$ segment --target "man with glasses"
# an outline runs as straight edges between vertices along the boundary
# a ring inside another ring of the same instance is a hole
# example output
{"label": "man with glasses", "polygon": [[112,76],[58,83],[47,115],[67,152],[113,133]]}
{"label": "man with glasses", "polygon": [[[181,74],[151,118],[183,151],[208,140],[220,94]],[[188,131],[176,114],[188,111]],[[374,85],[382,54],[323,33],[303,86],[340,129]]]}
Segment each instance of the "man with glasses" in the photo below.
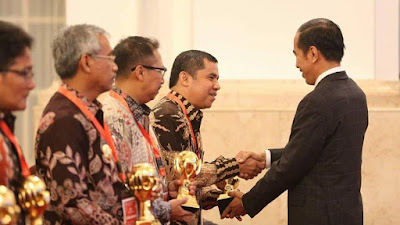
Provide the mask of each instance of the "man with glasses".
{"label": "man with glasses", "polygon": [[84,24],[71,26],[63,29],[54,37],[52,44],[52,51],[55,63],[55,68],[62,81],[60,88],[52,97],[44,110],[37,133],[36,142],[36,165],[38,174],[43,177],[51,194],[51,201],[50,206],[44,214],[45,224],[121,224],[129,216],[128,212],[123,210],[122,202],[133,197],[124,184],[126,179],[120,167],[109,128],[103,123],[103,116],[102,105],[95,99],[102,93],[111,89],[118,68],[114,61],[114,57],[105,31],[97,26]]}
{"label": "man with glasses", "polygon": [[[30,91],[34,88],[35,84],[33,78],[33,68],[31,54],[32,37],[20,28],[8,22],[0,21],[0,184],[6,187],[14,193],[16,199],[18,199],[18,192],[24,181],[24,175],[28,174],[28,168],[25,162],[20,148],[13,134],[15,117],[12,113],[14,111],[24,110],[26,107],[26,102]],[[23,213],[20,213],[18,224],[24,224],[24,218]],[[2,220],[0,222],[6,222]]]}
{"label": "man with glasses", "polygon": [[[139,163],[149,163],[154,166],[166,192],[171,189],[176,190],[176,182],[172,182],[168,184],[165,181],[165,169],[163,166],[161,156],[157,139],[151,126],[149,126],[149,115],[152,110],[145,104],[156,97],[164,81],[164,75],[167,69],[163,65],[162,59],[158,50],[159,44],[157,40],[136,36],[132,36],[120,41],[113,50],[116,60],[119,69],[117,73],[115,85],[107,96],[103,102],[105,119],[113,135],[123,170],[129,173],[133,166]],[[183,210],[181,206],[186,200],[179,199],[174,199],[167,202],[157,200],[153,202],[155,216],[164,224],[170,220],[183,219],[189,221],[193,219],[193,214],[187,211]],[[171,193],[172,197],[176,197],[176,193]]]}

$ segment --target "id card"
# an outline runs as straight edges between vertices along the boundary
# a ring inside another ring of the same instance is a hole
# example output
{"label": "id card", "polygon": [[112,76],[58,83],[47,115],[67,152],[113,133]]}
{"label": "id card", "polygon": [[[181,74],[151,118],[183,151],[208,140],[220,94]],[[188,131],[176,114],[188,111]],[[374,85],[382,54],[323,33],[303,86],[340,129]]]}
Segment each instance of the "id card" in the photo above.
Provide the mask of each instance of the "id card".
{"label": "id card", "polygon": [[136,224],[137,216],[137,205],[136,201],[134,197],[130,197],[130,198],[123,199],[122,202],[123,213],[124,223],[127,225],[134,225]]}

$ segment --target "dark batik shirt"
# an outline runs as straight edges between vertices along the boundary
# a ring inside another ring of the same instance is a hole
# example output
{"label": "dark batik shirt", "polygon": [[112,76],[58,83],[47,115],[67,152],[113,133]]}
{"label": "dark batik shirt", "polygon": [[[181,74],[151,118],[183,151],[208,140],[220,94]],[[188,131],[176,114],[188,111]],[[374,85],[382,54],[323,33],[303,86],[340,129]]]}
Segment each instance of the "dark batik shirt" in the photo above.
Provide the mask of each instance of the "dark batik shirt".
{"label": "dark batik shirt", "polygon": [[[25,178],[22,173],[21,166],[17,151],[14,146],[0,128],[0,185],[4,185],[14,192],[16,201],[18,202],[18,194],[19,190],[22,186]],[[0,112],[0,122],[4,121],[13,133],[14,127],[15,117],[10,113]],[[24,212],[21,211],[21,213],[19,217],[18,224],[24,224]]]}
{"label": "dark batik shirt", "polygon": [[[77,106],[63,95],[56,92],[50,100],[44,111],[38,128],[35,147],[36,165],[38,174],[43,177],[51,194],[51,202],[44,216],[46,224],[119,224],[123,222],[122,209],[122,198],[131,197],[118,175],[117,167],[113,160],[104,156],[100,146],[102,138],[92,122],[81,112]],[[89,109],[96,117],[99,122],[103,125],[103,113],[101,109],[101,104],[97,101],[93,102],[64,84],[66,88],[73,92]]]}
{"label": "dark batik shirt", "polygon": [[[160,101],[153,109],[153,117],[151,121],[153,127],[160,144],[164,162],[167,173],[167,180],[171,181],[180,177],[173,172],[173,161],[176,155],[183,151],[195,151],[188,122],[182,110],[178,104],[164,96]],[[220,181],[239,175],[239,166],[235,159],[231,158],[225,158],[221,156],[212,162],[207,162],[202,164],[201,173],[196,177],[196,181],[203,187],[198,195],[198,199],[200,199],[200,204],[203,209],[209,209],[217,205],[217,199],[221,191],[210,186]],[[203,161],[204,150],[203,152],[200,129],[203,113],[195,107],[181,95],[174,91],[170,92],[180,99],[185,107],[191,122],[198,147],[199,155]],[[191,224],[198,224],[197,219]],[[196,217],[201,217],[198,213]]]}

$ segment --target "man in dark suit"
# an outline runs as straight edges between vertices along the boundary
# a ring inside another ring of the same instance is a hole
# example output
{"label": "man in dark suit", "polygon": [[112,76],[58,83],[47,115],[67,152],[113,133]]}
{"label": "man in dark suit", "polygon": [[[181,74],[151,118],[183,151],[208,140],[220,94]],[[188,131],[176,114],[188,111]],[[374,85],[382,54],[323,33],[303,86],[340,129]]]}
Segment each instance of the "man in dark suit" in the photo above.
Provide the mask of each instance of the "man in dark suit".
{"label": "man in dark suit", "polygon": [[288,225],[358,225],[363,224],[363,208],[360,190],[361,184],[361,172],[362,150],[365,132],[368,125],[368,112],[365,94],[340,66],[344,48],[343,38],[340,28],[334,23],[327,19],[314,19],[307,22],[300,27],[295,35],[293,51],[296,57],[296,66],[302,72],[307,84],[316,86],[299,104],[292,126],[289,142],[283,149],[271,149],[262,154],[271,165],[269,170],[248,193],[231,192],[235,198],[223,213],[222,217],[232,218],[247,214],[253,217],[258,213],[268,204],[288,189]]}

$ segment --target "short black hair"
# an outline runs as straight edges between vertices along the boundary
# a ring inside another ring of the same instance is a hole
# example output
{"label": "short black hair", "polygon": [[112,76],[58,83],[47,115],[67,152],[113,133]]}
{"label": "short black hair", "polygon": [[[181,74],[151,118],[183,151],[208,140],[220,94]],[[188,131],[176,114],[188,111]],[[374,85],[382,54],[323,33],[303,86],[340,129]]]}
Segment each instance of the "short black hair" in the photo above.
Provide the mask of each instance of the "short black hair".
{"label": "short black hair", "polygon": [[31,48],[33,40],[32,37],[21,28],[11,23],[3,21],[0,21],[0,70],[8,69],[8,67],[12,65],[16,57],[23,55],[26,47]]}
{"label": "short black hair", "polygon": [[130,73],[132,67],[142,63],[148,63],[147,61],[154,57],[154,50],[157,50],[159,47],[159,43],[157,40],[145,37],[137,36],[131,36],[122,40],[117,44],[113,50],[113,54],[116,56],[115,61],[118,67],[117,77],[125,76]]}
{"label": "short black hair", "polygon": [[306,54],[311,46],[315,46],[324,56],[328,61],[333,61],[340,62],[344,54],[345,45],[344,45],[342,33],[338,25],[328,19],[324,18],[318,18],[309,21],[305,23],[298,29],[299,35],[298,43],[298,47]]}
{"label": "short black hair", "polygon": [[183,52],[178,55],[174,61],[171,71],[170,81],[169,84],[169,88],[171,88],[176,85],[177,81],[178,81],[180,72],[184,71],[188,73],[193,77],[195,78],[196,76],[197,71],[201,69],[204,69],[204,59],[206,59],[212,62],[218,63],[217,59],[215,57],[208,53],[203,51],[197,50],[189,50]]}

